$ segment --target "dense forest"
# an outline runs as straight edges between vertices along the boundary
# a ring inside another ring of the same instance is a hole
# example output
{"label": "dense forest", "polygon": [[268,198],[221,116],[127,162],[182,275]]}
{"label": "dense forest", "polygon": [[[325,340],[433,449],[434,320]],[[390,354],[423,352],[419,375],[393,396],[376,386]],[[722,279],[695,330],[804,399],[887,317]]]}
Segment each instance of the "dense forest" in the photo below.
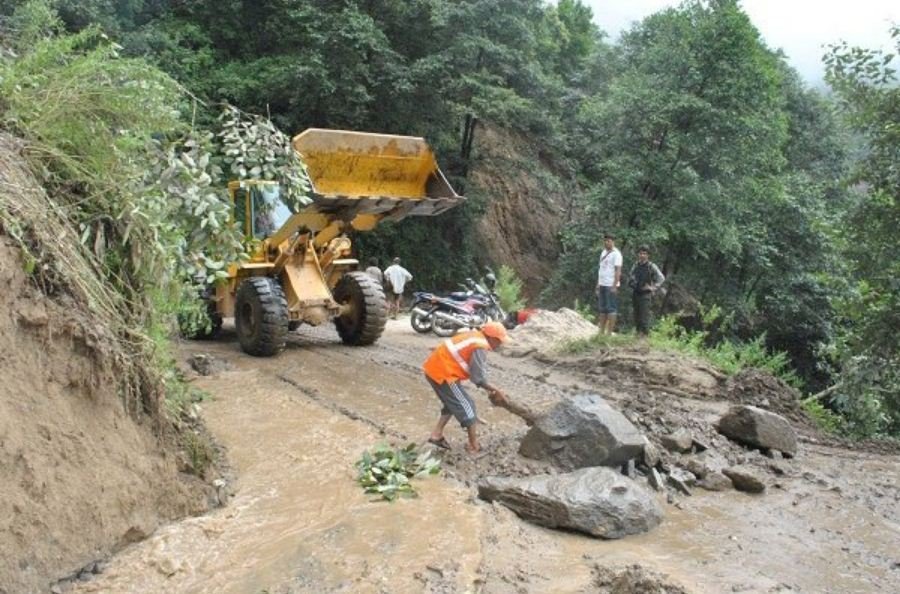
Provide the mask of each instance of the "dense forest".
{"label": "dense forest", "polygon": [[[526,136],[554,163],[546,172],[573,195],[573,207],[558,238],[555,274],[532,301],[547,307],[591,302],[597,257],[606,231],[615,234],[627,260],[638,244],[651,244],[654,258],[683,299],[700,304],[697,315],[683,323],[704,331],[708,341],[763,341],[770,350],[787,352],[812,405],[827,419],[838,412],[841,431],[857,436],[900,435],[900,349],[898,344],[900,279],[900,90],[888,54],[836,43],[824,57],[829,88],[823,92],[808,87],[777,50],[768,47],[737,0],[692,0],[649,16],[613,41],[580,0],[273,0],[268,2],[135,0],[0,0],[4,26],[3,107],[6,128],[66,151],[65,129],[40,128],[48,112],[31,111],[53,67],[80,81],[78,56],[107,71],[95,89],[139,85],[159,93],[159,105],[141,104],[118,123],[133,134],[95,138],[130,155],[144,129],[147,140],[219,130],[223,103],[263,116],[289,134],[313,126],[357,129],[423,136],[436,148],[442,167],[471,200],[437,220],[405,221],[357,238],[361,256],[402,256],[430,288],[451,286],[484,264],[517,266],[515,261],[495,262],[479,248],[474,224],[493,197],[465,178],[477,155],[461,149],[462,127],[467,117]],[[141,164],[137,159],[104,163],[55,162],[81,181],[80,191],[90,193],[99,175],[84,182],[85,168]],[[192,219],[159,229],[173,244]],[[116,260],[117,278],[128,267]],[[141,202],[136,187],[128,199]],[[891,32],[900,47],[900,29]]]}

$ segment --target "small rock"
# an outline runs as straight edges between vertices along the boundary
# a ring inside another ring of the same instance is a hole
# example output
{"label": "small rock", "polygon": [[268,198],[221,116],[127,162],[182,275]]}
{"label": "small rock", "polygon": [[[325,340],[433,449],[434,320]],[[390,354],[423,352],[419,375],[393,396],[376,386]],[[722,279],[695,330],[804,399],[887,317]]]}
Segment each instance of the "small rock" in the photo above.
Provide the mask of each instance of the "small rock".
{"label": "small rock", "polygon": [[157,560],[156,565],[157,569],[164,575],[168,577],[172,576],[181,569],[181,564],[169,557],[164,557],[161,559]]}
{"label": "small rock", "polygon": [[716,471],[708,474],[701,480],[697,483],[699,487],[709,491],[722,491],[731,489],[733,485],[732,480],[730,479],[721,472]]}
{"label": "small rock", "polygon": [[693,438],[691,434],[688,430],[682,428],[675,432],[669,435],[663,436],[660,440],[663,446],[670,451],[680,453],[689,452],[693,443]]}
{"label": "small rock", "polygon": [[776,475],[781,476],[785,475],[786,471],[783,466],[775,462],[773,462],[768,465],[768,469]]}
{"label": "small rock", "polygon": [[680,462],[683,467],[701,479],[711,473],[720,471],[729,465],[727,460],[713,450],[708,450],[694,456],[687,457]]}
{"label": "small rock", "polygon": [[758,477],[754,471],[746,467],[737,466],[722,470],[723,474],[731,479],[735,489],[750,493],[762,493],[765,489],[765,483]]}
{"label": "small rock", "polygon": [[197,353],[191,356],[188,360],[189,366],[200,375],[205,376],[210,376],[227,370],[232,367],[228,362],[208,354]]}
{"label": "small rock", "polygon": [[642,456],[643,462],[648,468],[652,468],[656,467],[660,460],[659,451],[653,443],[647,441],[644,445],[643,455]]}
{"label": "small rock", "polygon": [[633,459],[627,462],[623,465],[622,472],[624,475],[634,480],[636,477],[635,463]]}
{"label": "small rock", "polygon": [[648,477],[648,483],[653,489],[657,491],[661,491],[664,489],[664,485],[663,480],[659,473],[655,468],[651,468]]}
{"label": "small rock", "polygon": [[684,480],[685,475],[689,475],[692,477],[694,476],[686,471],[681,473],[675,472],[680,469],[673,469],[674,474],[667,475],[667,482],[678,491],[685,495],[690,496],[691,492],[687,484],[687,481]]}
{"label": "small rock", "polygon": [[710,449],[710,445],[705,441],[701,440],[694,436],[693,441],[693,446],[696,450],[697,453],[701,453]]}

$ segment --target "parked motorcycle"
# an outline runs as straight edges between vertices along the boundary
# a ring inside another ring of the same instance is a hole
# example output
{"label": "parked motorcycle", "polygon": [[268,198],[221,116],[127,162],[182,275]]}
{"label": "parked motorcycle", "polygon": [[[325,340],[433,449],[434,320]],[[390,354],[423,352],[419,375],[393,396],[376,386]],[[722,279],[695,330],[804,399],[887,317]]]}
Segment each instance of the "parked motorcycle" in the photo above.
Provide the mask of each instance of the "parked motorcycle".
{"label": "parked motorcycle", "polygon": [[465,291],[453,293],[445,297],[425,292],[416,293],[410,319],[411,325],[416,332],[424,333],[431,331],[442,337],[450,337],[462,328],[477,328],[492,320],[503,321],[506,316],[499,302],[499,298],[493,290],[496,284],[496,278],[489,270],[482,284],[466,278]]}

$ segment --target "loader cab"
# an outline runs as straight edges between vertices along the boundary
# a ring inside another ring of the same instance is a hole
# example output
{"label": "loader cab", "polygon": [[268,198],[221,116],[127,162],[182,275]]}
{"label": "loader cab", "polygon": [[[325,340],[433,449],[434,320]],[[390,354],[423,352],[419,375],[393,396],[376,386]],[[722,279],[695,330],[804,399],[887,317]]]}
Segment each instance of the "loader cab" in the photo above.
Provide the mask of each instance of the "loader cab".
{"label": "loader cab", "polygon": [[263,240],[279,230],[293,213],[281,196],[280,186],[277,182],[267,181],[233,181],[228,184],[233,204],[233,220],[242,230],[244,237],[249,240]]}

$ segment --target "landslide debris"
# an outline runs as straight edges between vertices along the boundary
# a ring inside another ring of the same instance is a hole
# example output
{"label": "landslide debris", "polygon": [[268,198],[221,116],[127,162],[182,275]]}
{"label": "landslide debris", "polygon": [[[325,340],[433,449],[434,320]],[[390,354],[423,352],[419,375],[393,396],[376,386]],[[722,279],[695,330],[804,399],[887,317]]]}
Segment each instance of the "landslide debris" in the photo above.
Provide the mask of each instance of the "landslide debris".
{"label": "landslide debris", "polygon": [[[203,512],[216,502],[215,491],[195,477],[183,473],[177,437],[164,418],[162,394],[145,381],[148,376],[147,362],[128,350],[129,342],[113,310],[105,310],[95,289],[99,286],[75,234],[24,164],[17,140],[0,134],[0,182],[4,189],[0,229],[0,366],[3,370],[3,388],[0,392],[0,518],[0,591],[17,592],[47,591],[51,584],[88,566],[126,544],[144,538],[162,524],[182,516]],[[9,235],[12,215],[18,240]]]}
{"label": "landslide debris", "polygon": [[574,310],[563,308],[557,311],[543,310],[538,311],[531,316],[526,323],[518,326],[510,332],[512,340],[508,345],[504,345],[502,352],[505,356],[518,357],[537,354],[546,356],[552,355],[567,344],[575,340],[584,340],[592,337],[598,333],[598,328],[586,320]]}

